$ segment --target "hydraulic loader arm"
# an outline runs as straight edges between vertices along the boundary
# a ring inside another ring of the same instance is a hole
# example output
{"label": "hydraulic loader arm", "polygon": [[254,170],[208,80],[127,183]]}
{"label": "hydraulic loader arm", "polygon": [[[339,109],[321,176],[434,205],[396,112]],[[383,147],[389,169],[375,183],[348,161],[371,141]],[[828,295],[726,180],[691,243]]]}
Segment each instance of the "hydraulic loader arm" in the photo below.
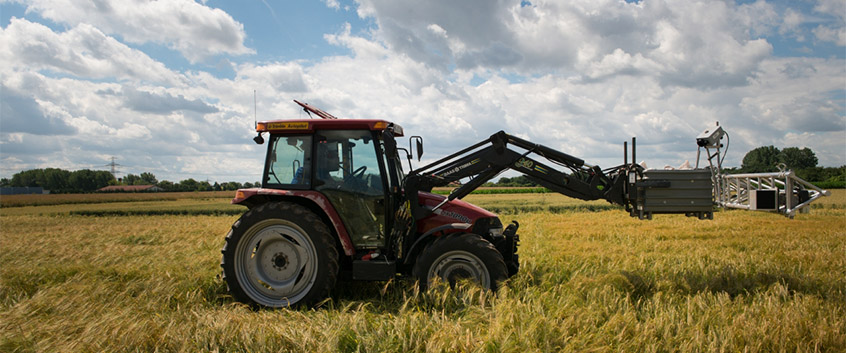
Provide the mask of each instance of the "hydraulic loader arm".
{"label": "hydraulic loader arm", "polygon": [[[461,199],[508,168],[523,173],[531,180],[552,190],[568,196],[584,200],[605,199],[612,203],[631,207],[628,195],[627,175],[631,172],[638,172],[640,167],[633,164],[625,164],[603,171],[599,167],[586,164],[583,160],[545,146],[527,141],[501,131],[492,135],[487,139],[410,173],[405,180],[405,195],[412,205],[417,205],[417,191],[430,192],[433,187],[446,186],[452,182],[469,177],[470,181],[452,191],[444,203],[457,198]],[[544,157],[547,161],[569,169],[569,173],[562,172],[536,160],[536,156]],[[415,218],[419,219],[432,210],[417,209],[413,210]],[[516,151],[510,147],[515,146],[526,151],[520,152]]]}

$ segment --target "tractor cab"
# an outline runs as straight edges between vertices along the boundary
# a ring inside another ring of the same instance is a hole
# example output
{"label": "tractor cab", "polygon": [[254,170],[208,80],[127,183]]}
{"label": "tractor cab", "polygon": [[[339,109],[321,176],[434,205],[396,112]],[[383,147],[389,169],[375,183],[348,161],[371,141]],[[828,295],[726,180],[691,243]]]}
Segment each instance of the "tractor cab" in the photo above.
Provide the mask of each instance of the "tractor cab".
{"label": "tractor cab", "polygon": [[[398,201],[403,172],[397,158],[388,158],[391,154],[396,155],[394,136],[403,136],[402,127],[383,120],[326,119],[322,120],[293,120],[262,122],[256,125],[259,136],[268,132],[268,146],[261,187],[255,193],[274,194],[276,190],[284,190],[289,194],[316,192],[321,195],[312,194],[313,198],[325,199],[330,205],[347,234],[350,243],[356,251],[386,247],[386,237],[394,212],[390,206]],[[240,193],[232,203],[248,203],[239,199]]]}
{"label": "tractor cab", "polygon": [[[386,158],[385,131],[390,124],[383,121],[362,121],[352,125],[345,121],[322,120],[317,125],[315,121],[305,123],[314,125],[313,134],[292,134],[288,131],[270,131],[268,157],[261,187],[277,189],[293,189],[300,188],[318,191],[327,197],[345,225],[355,249],[374,249],[384,247],[389,209],[385,205],[390,198],[389,193],[390,187],[399,185],[401,171],[400,166]],[[394,125],[391,130],[401,132],[401,128]]]}

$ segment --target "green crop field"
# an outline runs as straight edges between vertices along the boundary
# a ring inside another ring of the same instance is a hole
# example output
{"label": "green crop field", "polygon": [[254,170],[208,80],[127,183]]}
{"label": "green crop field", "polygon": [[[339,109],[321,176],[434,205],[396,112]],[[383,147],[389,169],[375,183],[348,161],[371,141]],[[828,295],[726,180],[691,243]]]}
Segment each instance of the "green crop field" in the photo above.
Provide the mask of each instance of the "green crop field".
{"label": "green crop field", "polygon": [[140,195],[48,195],[0,199],[0,352],[147,352],[154,351],[345,352],[422,351],[445,352],[549,352],[556,351],[711,352],[841,352],[846,350],[846,190],[834,190],[833,196],[820,200],[809,214],[801,214],[792,220],[776,214],[744,211],[717,211],[714,220],[699,220],[677,215],[661,215],[643,222],[604,202],[582,202],[554,194],[473,194],[465,200],[498,212],[505,223],[513,219],[521,223],[521,271],[495,295],[468,285],[419,293],[412,282],[402,279],[387,282],[339,283],[331,298],[312,309],[254,310],[233,301],[218,276],[222,239],[243,208],[228,204],[232,194],[199,193]]}

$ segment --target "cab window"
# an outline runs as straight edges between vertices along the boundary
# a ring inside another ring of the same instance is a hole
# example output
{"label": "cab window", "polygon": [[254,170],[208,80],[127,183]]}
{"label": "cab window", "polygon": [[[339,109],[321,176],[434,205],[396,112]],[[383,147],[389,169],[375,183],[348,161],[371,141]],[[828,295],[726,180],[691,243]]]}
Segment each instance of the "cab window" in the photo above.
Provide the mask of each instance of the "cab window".
{"label": "cab window", "polygon": [[312,162],[311,157],[312,137],[308,135],[304,136],[272,136],[270,142],[267,167],[263,184],[277,187],[308,188],[311,180],[311,168]]}

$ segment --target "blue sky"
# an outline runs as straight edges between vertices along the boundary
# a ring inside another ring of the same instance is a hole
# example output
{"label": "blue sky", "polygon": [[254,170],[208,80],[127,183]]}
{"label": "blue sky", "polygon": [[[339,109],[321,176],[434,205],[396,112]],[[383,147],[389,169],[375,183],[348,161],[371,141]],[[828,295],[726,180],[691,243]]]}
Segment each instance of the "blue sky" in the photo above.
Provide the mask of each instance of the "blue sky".
{"label": "blue sky", "polygon": [[151,2],[120,0],[0,0],[0,114],[0,178],[31,168],[56,167],[71,170],[104,166],[114,156],[124,173],[150,172],[166,180],[258,181],[264,150],[252,144],[253,90],[257,92],[258,119],[303,118],[291,99],[306,100],[340,117],[385,118],[426,139],[426,160],[434,160],[502,129],[603,166],[619,165],[622,141],[638,136],[640,158],[650,166],[679,165],[696,157],[695,135],[719,121],[733,138],[727,164],[739,165],[745,151],[763,145],[811,147],[823,166],[846,165],[846,0],[796,1],[529,1],[511,0],[439,1],[337,0],[309,1],[207,1],[175,0]]}
{"label": "blue sky", "polygon": [[[256,50],[253,55],[237,56],[220,56],[201,63],[192,64],[178,52],[161,45],[142,45],[127,43],[130,47],[139,49],[174,70],[201,70],[213,72],[218,76],[233,75],[233,70],[219,70],[218,64],[220,60],[230,60],[234,62],[262,62],[308,60],[318,60],[324,56],[349,54],[349,49],[328,44],[323,38],[324,33],[334,33],[343,30],[345,22],[362,31],[366,31],[373,22],[359,18],[354,11],[329,8],[322,1],[252,1],[206,1],[207,6],[221,9],[242,24],[247,35],[244,45]],[[36,12],[27,13],[25,3],[2,2],[2,26],[8,26],[11,17],[23,18],[46,25],[55,31],[62,31],[66,26],[43,18]]]}

